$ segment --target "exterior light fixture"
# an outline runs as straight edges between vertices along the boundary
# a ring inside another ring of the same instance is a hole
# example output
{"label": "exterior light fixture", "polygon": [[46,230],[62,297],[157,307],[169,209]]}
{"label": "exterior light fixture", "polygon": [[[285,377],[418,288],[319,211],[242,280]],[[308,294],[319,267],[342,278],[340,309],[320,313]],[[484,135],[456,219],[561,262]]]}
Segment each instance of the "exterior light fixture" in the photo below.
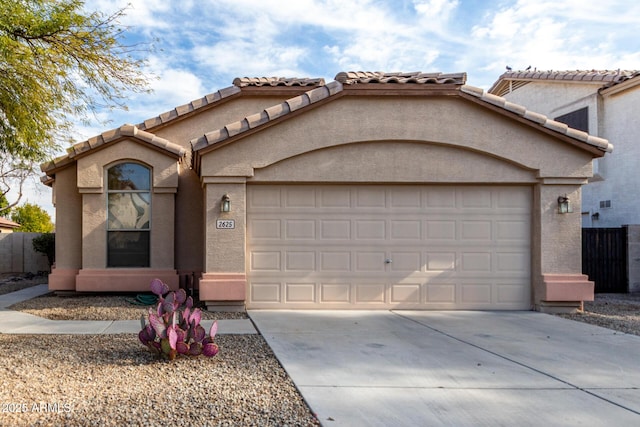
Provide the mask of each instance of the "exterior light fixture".
{"label": "exterior light fixture", "polygon": [[591,215],[592,220],[599,220],[599,212],[596,212]]}
{"label": "exterior light fixture", "polygon": [[558,200],[558,213],[561,214],[572,213],[573,211],[569,198],[565,195],[563,196],[559,196],[557,202]]}
{"label": "exterior light fixture", "polygon": [[220,204],[220,208],[221,212],[230,212],[230,204],[231,204],[230,200],[230,196],[227,194],[225,194],[222,198]]}

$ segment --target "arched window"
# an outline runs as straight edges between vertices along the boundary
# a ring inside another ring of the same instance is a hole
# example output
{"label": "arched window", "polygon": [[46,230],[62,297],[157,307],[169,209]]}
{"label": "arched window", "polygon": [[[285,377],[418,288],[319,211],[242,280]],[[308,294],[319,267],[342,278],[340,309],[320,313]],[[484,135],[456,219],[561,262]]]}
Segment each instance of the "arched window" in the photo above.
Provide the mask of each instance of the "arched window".
{"label": "arched window", "polygon": [[107,176],[107,247],[107,267],[150,267],[150,255],[151,181],[151,173],[149,168],[137,163],[120,163],[108,169]]}

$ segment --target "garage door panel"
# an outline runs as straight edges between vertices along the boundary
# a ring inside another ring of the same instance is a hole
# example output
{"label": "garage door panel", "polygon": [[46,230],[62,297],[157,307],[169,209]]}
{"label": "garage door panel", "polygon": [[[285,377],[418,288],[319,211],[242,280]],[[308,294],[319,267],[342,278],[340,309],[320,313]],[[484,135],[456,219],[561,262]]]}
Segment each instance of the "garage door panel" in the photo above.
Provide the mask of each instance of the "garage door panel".
{"label": "garage door panel", "polygon": [[449,220],[425,220],[426,226],[426,233],[425,240],[444,240],[455,241],[457,233],[456,232],[456,222]]}
{"label": "garage door panel", "polygon": [[356,190],[356,204],[355,206],[359,208],[386,208],[386,200],[387,192],[383,189],[371,187],[369,188],[361,188]]}
{"label": "garage door panel", "polygon": [[426,303],[446,303],[452,305],[456,303],[456,289],[457,285],[454,283],[431,283],[426,286]]}
{"label": "garage door panel", "polygon": [[390,220],[390,238],[393,240],[414,240],[418,241],[422,239],[422,224],[420,220]]}
{"label": "garage door panel", "polygon": [[460,221],[460,227],[461,233],[460,238],[466,240],[483,240],[486,242],[490,242],[492,239],[492,222],[487,220],[487,221],[470,220],[468,221]]}
{"label": "garage door panel", "polygon": [[348,272],[352,270],[351,257],[351,252],[347,251],[334,251],[330,252],[324,251],[320,251],[320,271],[333,272]]}
{"label": "garage door panel", "polygon": [[481,208],[488,209],[492,209],[492,197],[493,193],[491,189],[469,188],[467,189],[463,189],[458,192],[459,196],[459,204],[461,208],[472,208],[476,209]]}
{"label": "garage door panel", "polygon": [[414,252],[391,252],[388,260],[391,261],[389,267],[392,271],[397,272],[411,273],[416,271],[420,272],[424,271],[422,259],[423,259],[422,254],[419,250]]}
{"label": "garage door panel", "polygon": [[312,271],[316,269],[316,253],[314,252],[290,251],[286,251],[286,260],[285,269],[288,271]]}
{"label": "garage door panel", "polygon": [[441,188],[435,187],[425,190],[425,206],[431,209],[454,208],[456,207],[456,190],[452,187],[443,187]]}
{"label": "garage door panel", "polygon": [[326,187],[320,190],[320,201],[321,207],[326,208],[348,208],[352,207],[351,201],[351,197],[352,191],[348,188]]}
{"label": "garage door panel", "polygon": [[280,263],[281,255],[280,251],[255,251],[251,253],[251,266],[250,271],[280,271],[282,268]]}
{"label": "garage door panel", "polygon": [[303,303],[315,303],[316,283],[286,283],[285,288],[286,302]]}
{"label": "garage door panel", "polygon": [[460,287],[460,301],[462,304],[483,305],[491,305],[491,285],[482,283],[469,283],[467,284],[462,284]]}
{"label": "garage door panel", "polygon": [[391,286],[391,290],[390,301],[393,304],[420,304],[422,300],[421,295],[422,285],[419,283],[404,283],[402,284],[396,284]]}
{"label": "garage door panel", "polygon": [[384,240],[386,235],[386,220],[355,220],[355,238],[361,240]]}
{"label": "garage door panel", "polygon": [[250,302],[266,303],[271,304],[278,303],[278,304],[282,301],[281,294],[281,283],[277,282],[266,282],[256,281],[252,283],[250,289]]}
{"label": "garage door panel", "polygon": [[320,220],[320,238],[328,240],[351,240],[351,220]]}
{"label": "garage door panel", "polygon": [[432,272],[451,271],[456,269],[456,252],[429,252],[425,254],[425,266],[427,272]]}
{"label": "garage door panel", "polygon": [[284,202],[284,207],[289,208],[316,208],[316,191],[312,189],[304,188],[289,187],[285,187]]}
{"label": "garage door panel", "polygon": [[[276,307],[338,308],[518,309],[530,309],[530,277],[531,189],[526,187],[395,186],[284,186],[248,186],[247,236],[248,306],[252,308]],[[254,194],[263,191],[270,197],[259,197]]]}
{"label": "garage door panel", "polygon": [[356,286],[356,290],[355,294],[356,298],[355,304],[385,303],[386,286],[383,284],[367,284],[357,283]]}
{"label": "garage door panel", "polygon": [[285,238],[288,240],[310,240],[315,239],[316,233],[316,222],[313,220],[295,219],[285,220]]}
{"label": "garage door panel", "polygon": [[320,302],[326,304],[350,304],[352,303],[351,299],[352,287],[351,283],[320,283],[321,298]]}
{"label": "garage door panel", "polygon": [[386,264],[385,263],[385,259],[386,253],[382,251],[375,252],[358,252],[355,254],[356,262],[355,268],[355,272],[384,272]]}
{"label": "garage door panel", "polygon": [[527,221],[519,220],[498,220],[496,223],[496,227],[497,233],[496,238],[502,241],[520,241],[528,245],[529,237],[531,232],[529,223]]}
{"label": "garage door panel", "polygon": [[271,239],[275,239],[279,240],[282,238],[281,231],[281,221],[278,219],[254,219],[249,221],[248,222],[248,227],[253,231],[252,236],[253,240]]}

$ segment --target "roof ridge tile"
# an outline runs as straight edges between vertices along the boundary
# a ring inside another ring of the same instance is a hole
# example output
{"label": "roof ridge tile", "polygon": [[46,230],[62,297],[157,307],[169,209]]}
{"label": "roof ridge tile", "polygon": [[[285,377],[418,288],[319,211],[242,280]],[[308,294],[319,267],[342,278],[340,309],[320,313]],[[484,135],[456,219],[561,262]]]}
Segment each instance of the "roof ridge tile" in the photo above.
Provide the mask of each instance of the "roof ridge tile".
{"label": "roof ridge tile", "polygon": [[394,72],[344,71],[339,73],[335,76],[334,80],[344,84],[439,84],[450,84],[465,85],[467,77],[466,73],[442,73],[438,72],[428,73],[424,73],[419,71],[413,72]]}

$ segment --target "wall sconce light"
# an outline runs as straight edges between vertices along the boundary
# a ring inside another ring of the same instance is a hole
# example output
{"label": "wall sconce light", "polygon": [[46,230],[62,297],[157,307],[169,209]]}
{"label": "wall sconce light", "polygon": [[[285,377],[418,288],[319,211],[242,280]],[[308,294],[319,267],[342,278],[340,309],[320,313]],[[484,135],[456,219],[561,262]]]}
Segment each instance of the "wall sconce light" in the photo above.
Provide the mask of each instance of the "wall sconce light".
{"label": "wall sconce light", "polygon": [[591,215],[592,220],[599,220],[599,212],[596,212]]}
{"label": "wall sconce light", "polygon": [[563,214],[570,213],[574,212],[573,211],[569,198],[565,195],[563,196],[559,196],[557,202],[558,200],[558,213]]}
{"label": "wall sconce light", "polygon": [[230,196],[227,194],[225,194],[222,198],[220,204],[220,211],[223,212],[230,212]]}

